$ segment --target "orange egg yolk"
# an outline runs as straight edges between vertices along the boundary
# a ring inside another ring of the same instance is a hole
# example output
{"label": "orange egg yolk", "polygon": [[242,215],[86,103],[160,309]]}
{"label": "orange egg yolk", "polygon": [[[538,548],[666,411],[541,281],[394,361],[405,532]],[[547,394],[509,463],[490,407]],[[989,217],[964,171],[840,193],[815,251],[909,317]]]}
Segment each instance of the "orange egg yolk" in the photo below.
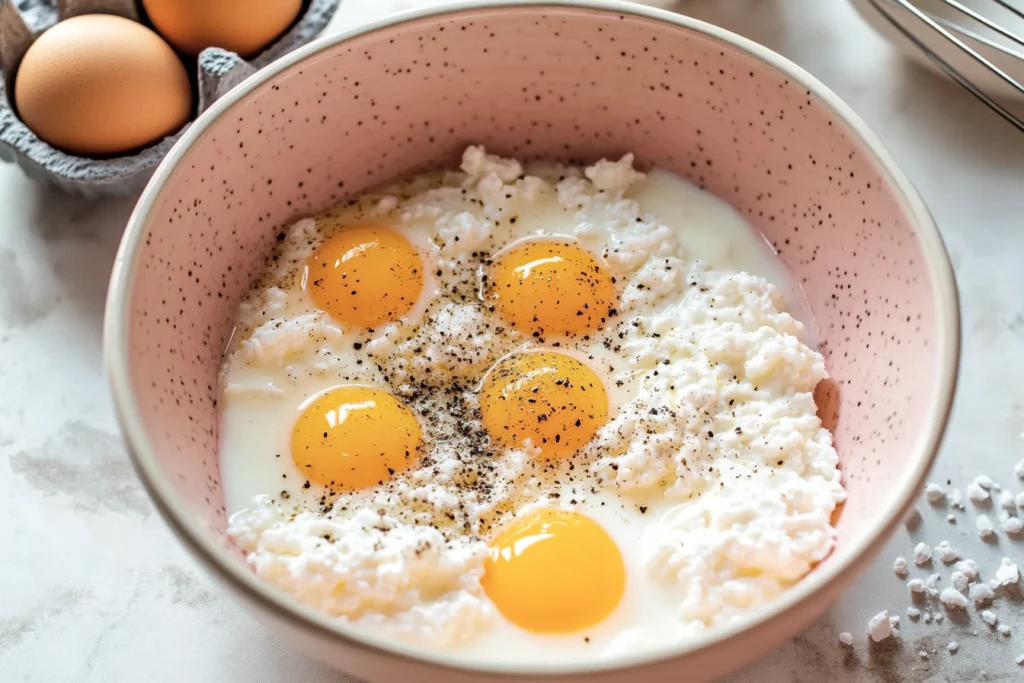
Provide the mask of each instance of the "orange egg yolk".
{"label": "orange egg yolk", "polygon": [[331,389],[312,397],[302,409],[291,435],[291,454],[296,466],[304,478],[339,491],[352,491],[385,482],[394,474],[408,469],[418,458],[422,445],[421,429],[413,412],[388,392],[376,388],[357,386],[343,386]]}
{"label": "orange egg yolk", "polygon": [[604,529],[594,521],[578,513],[548,509],[542,509],[515,521],[492,541],[481,583],[486,593],[502,614],[513,623],[532,632],[561,633],[576,631],[599,623],[613,611],[621,599],[625,584],[625,568],[619,549]]}
{"label": "orange egg yolk", "polygon": [[572,242],[542,241],[529,241],[511,249],[498,258],[489,275],[491,279],[489,291],[495,302],[498,313],[507,323],[522,333],[534,335],[574,336],[596,330],[603,326],[615,304],[615,290],[613,280],[605,267],[589,252]]}
{"label": "orange egg yolk", "polygon": [[608,419],[608,399],[604,385],[593,370],[579,360],[564,354],[546,351],[531,351],[508,356],[497,363],[485,377],[478,396],[483,424],[494,442],[503,447],[520,448],[528,440],[548,459],[572,455],[591,439],[595,433]]}
{"label": "orange egg yolk", "polygon": [[366,328],[397,320],[409,312],[421,294],[424,280],[424,266],[421,256],[409,241],[390,229],[374,227],[356,227],[341,231],[319,247],[306,263],[303,284],[317,307],[327,312],[340,323]]}

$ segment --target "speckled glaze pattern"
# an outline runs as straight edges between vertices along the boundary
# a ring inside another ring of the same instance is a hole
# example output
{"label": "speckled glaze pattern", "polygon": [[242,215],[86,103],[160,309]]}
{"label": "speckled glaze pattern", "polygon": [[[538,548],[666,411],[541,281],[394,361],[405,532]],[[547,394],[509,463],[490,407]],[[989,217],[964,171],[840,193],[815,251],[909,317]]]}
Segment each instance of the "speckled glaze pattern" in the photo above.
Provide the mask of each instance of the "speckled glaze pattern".
{"label": "speckled glaze pattern", "polygon": [[[850,497],[838,522],[841,547],[865,536],[882,503],[898,495],[912,456],[921,461],[921,434],[930,419],[928,398],[950,390],[951,377],[937,377],[937,288],[900,190],[868,147],[822,99],[757,57],[698,31],[629,13],[569,7],[508,7],[467,10],[369,32],[327,48],[269,79],[212,121],[178,161],[136,228],[145,232],[129,287],[127,357],[133,396],[160,469],[184,504],[216,536],[226,524],[217,463],[217,370],[239,300],[261,270],[279,233],[292,221],[402,174],[454,164],[465,145],[478,142],[503,155],[586,161],[634,152],[641,166],[674,170],[733,204],[764,234],[803,287],[821,330],[821,345],[831,377],[816,392],[822,419],[833,431]],[[813,618],[842,587],[835,581],[813,610],[776,620],[777,630],[715,665],[708,662],[696,681],[737,667]],[[265,616],[286,630],[299,628],[271,610]],[[374,668],[353,671],[376,678]]]}

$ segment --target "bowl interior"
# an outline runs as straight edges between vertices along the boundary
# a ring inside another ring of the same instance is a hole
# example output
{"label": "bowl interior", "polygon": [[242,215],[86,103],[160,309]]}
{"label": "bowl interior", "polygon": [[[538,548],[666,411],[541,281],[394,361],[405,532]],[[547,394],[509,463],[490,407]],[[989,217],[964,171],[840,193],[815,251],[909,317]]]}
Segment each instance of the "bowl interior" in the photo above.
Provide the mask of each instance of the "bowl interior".
{"label": "bowl interior", "polygon": [[126,359],[133,397],[152,452],[156,477],[173,486],[173,496],[215,537],[223,537],[225,518],[217,460],[217,370],[240,298],[259,273],[280,231],[289,222],[400,174],[455,163],[464,145],[480,142],[499,154],[587,161],[632,151],[643,167],[659,166],[681,173],[736,206],[761,230],[802,285],[821,330],[821,345],[831,376],[817,391],[821,416],[834,433],[850,498],[838,523],[842,547],[864,537],[892,499],[905,500],[906,472],[922,465],[922,436],[933,422],[932,397],[945,393],[937,348],[942,339],[935,292],[949,283],[934,283],[903,194],[860,138],[822,99],[766,62],[726,42],[688,28],[613,10],[555,7],[478,8],[383,28],[334,45],[280,71],[271,68],[250,95],[198,123],[199,136],[179,157],[136,227],[142,233],[127,280]]}

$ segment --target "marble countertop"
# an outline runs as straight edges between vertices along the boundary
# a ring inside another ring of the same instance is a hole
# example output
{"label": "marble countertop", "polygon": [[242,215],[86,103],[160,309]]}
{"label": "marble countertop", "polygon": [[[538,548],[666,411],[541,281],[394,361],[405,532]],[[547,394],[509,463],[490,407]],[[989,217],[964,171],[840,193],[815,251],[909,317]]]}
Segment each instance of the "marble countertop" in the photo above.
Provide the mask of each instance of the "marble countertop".
{"label": "marble countertop", "polygon": [[[0,682],[195,683],[352,683],[348,678],[276,642],[202,574],[156,514],[137,481],[117,434],[101,361],[101,325],[108,274],[132,201],[86,202],[39,187],[13,167],[0,164]],[[842,0],[688,0],[680,9],[740,32],[794,59],[842,96],[874,128],[921,191],[937,219],[951,254],[962,293],[964,349],[960,388],[950,428],[932,479],[961,488],[982,472],[1016,492],[1024,488],[1011,471],[1024,452],[1024,302],[1024,138],[955,87],[903,62]],[[910,602],[904,583],[893,576],[892,561],[898,555],[911,556],[914,543],[947,541],[978,561],[989,577],[1003,555],[1024,561],[1024,544],[1000,534],[998,543],[981,543],[974,530],[973,512],[959,513],[956,525],[946,522],[947,512],[921,503],[923,521],[913,533],[902,527],[861,580],[814,626],[729,683],[752,683],[1024,680],[1024,669],[1013,662],[1024,650],[1024,600],[1002,599],[995,611],[1012,628],[1008,637],[991,631],[971,608],[964,618],[929,624],[909,622],[905,612]],[[427,0],[346,0],[330,31],[402,7],[428,4]],[[867,618],[883,609],[902,616],[901,636],[870,647],[865,636]],[[841,630],[855,634],[853,649],[837,643]],[[961,645],[954,655],[945,646],[953,639]]]}

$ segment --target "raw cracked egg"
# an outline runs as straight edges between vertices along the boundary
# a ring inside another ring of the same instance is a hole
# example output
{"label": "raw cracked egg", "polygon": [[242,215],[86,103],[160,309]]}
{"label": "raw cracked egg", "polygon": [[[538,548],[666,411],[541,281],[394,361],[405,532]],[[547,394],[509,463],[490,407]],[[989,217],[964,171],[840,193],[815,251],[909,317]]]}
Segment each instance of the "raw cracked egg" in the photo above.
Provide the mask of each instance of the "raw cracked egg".
{"label": "raw cracked egg", "polygon": [[514,521],[491,542],[481,583],[487,595],[510,621],[532,632],[568,633],[598,624],[614,610],[623,594],[625,582],[625,568],[620,550],[605,530],[593,520],[579,513],[547,508],[543,508]]}
{"label": "raw cracked egg", "polygon": [[810,390],[823,375],[822,357],[799,340],[804,327],[784,309],[787,277],[739,215],[710,195],[665,172],[643,176],[631,168],[631,156],[581,169],[554,164],[524,165],[467,148],[460,172],[429,174],[383,187],[292,226],[283,233],[262,277],[241,305],[220,374],[220,464],[232,536],[257,575],[307,604],[356,628],[485,664],[527,658],[539,662],[592,661],[697,638],[777,596],[827,555],[835,541],[829,515],[843,495],[829,434],[821,427]]}
{"label": "raw cracked egg", "polygon": [[360,386],[342,386],[329,389],[314,396],[304,405],[292,429],[290,451],[297,470],[311,480],[335,490],[357,490],[382,483],[413,465],[420,454],[422,443],[421,431],[415,415],[395,397],[382,389]]}
{"label": "raw cracked egg", "polygon": [[602,378],[585,363],[567,354],[551,351],[525,351],[508,356],[499,361],[483,380],[479,398],[482,421],[493,442],[508,448],[534,447],[544,458],[556,458],[571,455],[592,439],[596,432],[607,420],[609,408],[607,395]]}
{"label": "raw cracked egg", "polygon": [[522,333],[540,336],[546,335],[573,336],[597,330],[605,324],[615,309],[615,288],[612,276],[593,254],[573,242],[561,240],[535,239],[516,244],[501,254],[492,267],[489,294],[502,318]]}
{"label": "raw cracked egg", "polygon": [[304,268],[303,284],[314,304],[340,323],[368,329],[380,324],[398,320],[409,312],[421,295],[424,281],[424,262],[417,250],[404,236],[385,226],[360,226],[343,230],[318,247]]}
{"label": "raw cracked egg", "polygon": [[125,153],[147,146],[180,129],[191,117],[193,106],[192,88],[183,64],[171,48],[155,33],[139,23],[113,15],[94,14],[74,17],[59,22],[39,36],[28,49],[16,73],[14,95],[18,116],[38,136],[55,147],[81,156],[107,156]]}

